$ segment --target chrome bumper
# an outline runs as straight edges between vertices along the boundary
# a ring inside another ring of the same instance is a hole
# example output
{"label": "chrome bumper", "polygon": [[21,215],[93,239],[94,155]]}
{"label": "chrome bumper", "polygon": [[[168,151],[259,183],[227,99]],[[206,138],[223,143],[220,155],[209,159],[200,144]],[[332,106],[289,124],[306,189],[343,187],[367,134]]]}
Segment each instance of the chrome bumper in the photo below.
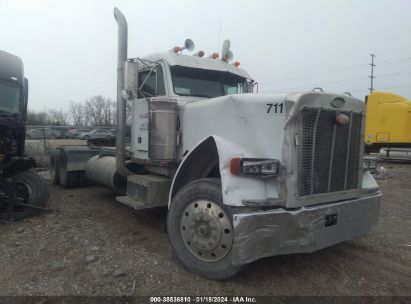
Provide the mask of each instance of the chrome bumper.
{"label": "chrome bumper", "polygon": [[277,209],[252,213],[237,213],[233,215],[234,239],[232,250],[232,264],[237,265],[245,264],[264,257],[296,253],[309,253],[338,243],[356,238],[367,233],[377,224],[382,194],[379,192],[372,195],[356,199],[305,207],[295,210]]}

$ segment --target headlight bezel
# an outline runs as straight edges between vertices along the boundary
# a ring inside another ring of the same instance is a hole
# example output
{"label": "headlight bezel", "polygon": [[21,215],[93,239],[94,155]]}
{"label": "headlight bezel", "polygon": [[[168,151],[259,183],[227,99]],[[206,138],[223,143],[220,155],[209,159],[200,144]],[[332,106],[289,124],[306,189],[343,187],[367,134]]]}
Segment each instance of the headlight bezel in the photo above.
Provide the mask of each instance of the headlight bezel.
{"label": "headlight bezel", "polygon": [[276,177],[279,175],[280,161],[276,159],[256,158],[231,158],[230,170],[233,175],[241,176],[256,177],[267,178],[272,177]]}

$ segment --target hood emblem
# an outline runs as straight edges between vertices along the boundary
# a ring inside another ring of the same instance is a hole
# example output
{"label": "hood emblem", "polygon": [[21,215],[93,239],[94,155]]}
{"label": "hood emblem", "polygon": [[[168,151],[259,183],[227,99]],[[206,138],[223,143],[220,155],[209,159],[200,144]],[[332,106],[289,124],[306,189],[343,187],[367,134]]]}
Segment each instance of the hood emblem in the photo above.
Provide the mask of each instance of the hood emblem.
{"label": "hood emblem", "polygon": [[339,125],[346,125],[348,124],[350,119],[349,118],[347,115],[341,113],[336,116],[336,123]]}

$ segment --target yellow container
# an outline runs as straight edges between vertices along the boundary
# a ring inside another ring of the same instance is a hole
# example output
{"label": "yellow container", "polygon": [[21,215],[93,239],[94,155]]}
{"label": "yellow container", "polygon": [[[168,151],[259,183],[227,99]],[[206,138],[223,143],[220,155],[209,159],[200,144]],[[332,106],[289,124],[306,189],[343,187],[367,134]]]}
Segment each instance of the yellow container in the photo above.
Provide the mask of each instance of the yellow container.
{"label": "yellow container", "polygon": [[376,144],[383,146],[389,146],[393,144],[397,146],[403,144],[407,146],[411,144],[411,101],[395,94],[382,92],[374,92],[366,99],[366,111],[365,144],[370,145]]}

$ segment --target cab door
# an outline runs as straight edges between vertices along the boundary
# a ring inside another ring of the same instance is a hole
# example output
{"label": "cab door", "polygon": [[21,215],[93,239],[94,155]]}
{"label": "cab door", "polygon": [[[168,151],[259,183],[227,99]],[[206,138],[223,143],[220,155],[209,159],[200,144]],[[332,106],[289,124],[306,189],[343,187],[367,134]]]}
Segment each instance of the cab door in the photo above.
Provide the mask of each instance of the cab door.
{"label": "cab door", "polygon": [[132,146],[133,158],[138,159],[148,159],[148,137],[149,123],[148,102],[150,98],[158,96],[165,96],[166,94],[163,69],[158,63],[154,66],[151,66],[138,72],[138,88],[137,99],[134,100],[132,106]]}

